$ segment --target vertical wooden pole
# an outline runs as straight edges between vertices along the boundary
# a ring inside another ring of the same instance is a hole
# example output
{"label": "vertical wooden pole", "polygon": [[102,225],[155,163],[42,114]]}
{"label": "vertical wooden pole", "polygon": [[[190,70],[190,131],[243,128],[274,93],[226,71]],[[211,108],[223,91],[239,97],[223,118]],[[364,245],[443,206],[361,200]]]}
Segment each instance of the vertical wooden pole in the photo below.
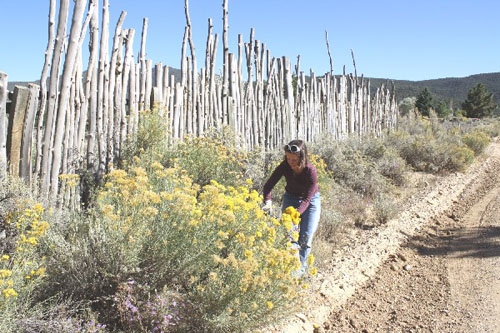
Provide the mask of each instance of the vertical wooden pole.
{"label": "vertical wooden pole", "polygon": [[109,37],[109,0],[103,0],[103,8],[101,28],[100,50],[99,61],[98,93],[97,98],[98,102],[97,109],[97,130],[98,152],[98,178],[100,178],[106,167],[106,144],[105,139],[107,131],[105,121],[107,118],[109,79],[109,61],[108,57]]}
{"label": "vertical wooden pole", "polygon": [[6,177],[7,173],[7,119],[6,108],[8,89],[8,75],[5,73],[0,71],[0,180]]}
{"label": "vertical wooden pole", "polygon": [[143,25],[141,41],[141,49],[139,59],[138,59],[141,65],[140,93],[139,94],[139,110],[141,111],[145,110],[146,100],[146,79],[147,75],[146,60],[146,43],[148,23],[148,19],[144,17],[143,21]]}
{"label": "vertical wooden pole", "polygon": [[14,176],[19,176],[20,172],[21,146],[23,134],[23,129],[25,114],[28,103],[29,92],[28,88],[21,86],[15,86],[12,98],[12,103],[10,108],[7,139],[7,155],[9,162],[9,173]]}
{"label": "vertical wooden pole", "polygon": [[137,108],[138,102],[137,90],[138,86],[137,82],[138,74],[136,71],[139,69],[140,64],[135,64],[134,60],[132,55],[130,62],[130,68],[129,91],[129,114],[127,128],[126,137],[131,139],[134,134],[135,136],[135,120],[138,116],[138,112]]}
{"label": "vertical wooden pole", "polygon": [[190,49],[192,65],[191,82],[191,107],[193,115],[195,125],[193,127],[193,131],[195,135],[199,135],[202,131],[202,127],[203,125],[201,120],[202,116],[202,111],[198,105],[199,96],[198,89],[198,75],[196,55],[194,44],[192,36],[192,29],[190,17],[189,12],[189,7],[188,0],[185,0],[185,10],[186,22],[188,29],[188,38]]}
{"label": "vertical wooden pole", "polygon": [[229,51],[228,40],[228,29],[229,25],[228,20],[228,0],[223,0],[223,70],[222,93],[222,111],[224,119],[226,119],[227,111],[227,102],[228,92],[229,76],[228,55]]}
{"label": "vertical wooden pole", "polygon": [[145,109],[150,111],[152,107],[151,103],[152,85],[152,60],[148,59],[147,61],[146,59],[146,78],[145,99]]}
{"label": "vertical wooden pole", "polygon": [[25,183],[31,185],[32,169],[32,149],[33,133],[35,117],[38,106],[39,91],[40,87],[37,85],[30,83],[28,86],[29,91],[28,96],[26,109],[23,124],[24,122],[23,130],[21,148],[20,175],[23,179]]}
{"label": "vertical wooden pole", "polygon": [[[89,46],[90,54],[89,63],[87,69],[87,82],[88,86],[86,90],[89,108],[89,124],[87,136],[88,140],[87,145],[87,168],[91,174],[96,174],[98,165],[98,159],[96,159],[96,146],[95,148],[97,132],[97,95],[98,79],[97,75],[99,38],[98,17],[98,0],[91,0],[90,5],[95,5],[96,7],[93,12],[90,22],[90,39]],[[89,82],[89,77],[91,78]]]}
{"label": "vertical wooden pole", "polygon": [[114,154],[112,157],[113,161],[119,160],[121,153],[120,139],[122,110],[123,106],[122,100],[122,96],[124,92],[123,81],[123,73],[124,65],[123,48],[124,40],[127,34],[128,30],[122,30],[119,37],[119,46],[117,54],[116,79],[114,95],[114,112],[112,138],[113,150]]}
{"label": "vertical wooden pole", "polygon": [[109,81],[108,104],[107,118],[104,118],[104,122],[106,127],[107,137],[106,136],[107,145],[106,154],[107,152],[106,163],[106,167],[113,162],[114,150],[114,119],[117,105],[115,102],[116,97],[117,67],[119,61],[118,57],[120,50],[122,47],[122,25],[127,13],[122,11],[116,25],[113,40],[113,44],[110,67],[109,68]]}
{"label": "vertical wooden pole", "polygon": [[163,66],[161,62],[155,64],[155,83],[154,85],[157,91],[157,95],[155,97],[155,103],[154,107],[156,107],[158,111],[162,112],[163,89]]}
{"label": "vertical wooden pole", "polygon": [[124,61],[124,66],[122,82],[122,90],[123,88],[121,104],[120,133],[120,147],[123,147],[125,142],[127,138],[127,115],[131,116],[131,104],[134,97],[129,94],[128,113],[127,112],[127,91],[130,91],[129,85],[135,84],[135,81],[130,83],[131,73],[131,67],[134,66],[133,51],[133,44],[135,33],[135,29],[128,29],[126,36],[125,56]]}
{"label": "vertical wooden pole", "polygon": [[35,174],[39,176],[41,167],[42,153],[42,144],[45,112],[47,101],[47,80],[49,69],[50,68],[54,52],[55,32],[56,0],[50,0],[49,11],[48,38],[47,48],[46,48],[44,65],[41,76],[40,83],[40,100],[38,112],[36,118],[37,123],[36,126],[36,150]]}

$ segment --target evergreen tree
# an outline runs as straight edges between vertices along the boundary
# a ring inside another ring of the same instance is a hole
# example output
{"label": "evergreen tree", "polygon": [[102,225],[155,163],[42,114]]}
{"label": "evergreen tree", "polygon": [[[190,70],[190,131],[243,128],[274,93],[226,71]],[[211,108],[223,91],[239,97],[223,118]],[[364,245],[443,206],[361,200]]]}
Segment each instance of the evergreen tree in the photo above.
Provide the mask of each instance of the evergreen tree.
{"label": "evergreen tree", "polygon": [[442,118],[446,118],[448,115],[452,114],[452,110],[451,110],[446,102],[442,101],[438,103],[435,109],[436,109],[436,113],[438,117]]}
{"label": "evergreen tree", "polygon": [[479,83],[478,85],[470,89],[467,96],[466,100],[462,103],[462,107],[465,111],[468,118],[480,118],[488,116],[492,116],[491,115],[497,106],[493,103],[493,94],[488,91],[483,84]]}
{"label": "evergreen tree", "polygon": [[429,112],[432,107],[432,97],[430,92],[426,86],[417,96],[416,103],[415,101],[415,106],[423,116],[429,116]]}

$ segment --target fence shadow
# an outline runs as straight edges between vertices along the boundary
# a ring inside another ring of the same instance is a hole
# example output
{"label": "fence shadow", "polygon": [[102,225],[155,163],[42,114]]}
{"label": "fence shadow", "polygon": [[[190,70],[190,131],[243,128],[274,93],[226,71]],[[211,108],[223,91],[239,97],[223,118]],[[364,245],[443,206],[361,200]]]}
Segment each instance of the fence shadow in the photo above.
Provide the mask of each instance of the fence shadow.
{"label": "fence shadow", "polygon": [[413,237],[405,244],[405,246],[416,250],[419,254],[429,256],[446,256],[460,258],[464,258],[468,257],[475,258],[487,258],[500,256],[500,227],[496,226],[489,226],[487,227],[459,228],[452,228],[441,230],[435,235],[430,234]]}

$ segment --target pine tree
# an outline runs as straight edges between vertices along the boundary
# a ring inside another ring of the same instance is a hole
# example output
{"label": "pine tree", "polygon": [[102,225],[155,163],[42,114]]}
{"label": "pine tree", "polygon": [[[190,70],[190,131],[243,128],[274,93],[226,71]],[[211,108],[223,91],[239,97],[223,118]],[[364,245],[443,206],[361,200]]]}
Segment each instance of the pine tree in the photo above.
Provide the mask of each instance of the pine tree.
{"label": "pine tree", "polygon": [[423,116],[429,116],[429,112],[432,107],[432,97],[430,92],[426,86],[417,96],[416,103],[415,101],[415,106]]}
{"label": "pine tree", "polygon": [[445,118],[452,113],[452,111],[449,107],[447,103],[443,101],[442,101],[438,103],[436,107],[436,112],[437,116],[441,118]]}
{"label": "pine tree", "polygon": [[462,103],[462,107],[466,112],[466,116],[469,118],[482,118],[491,115],[497,106],[493,103],[493,94],[488,91],[483,84],[479,83],[478,85],[470,89],[467,96],[466,100]]}

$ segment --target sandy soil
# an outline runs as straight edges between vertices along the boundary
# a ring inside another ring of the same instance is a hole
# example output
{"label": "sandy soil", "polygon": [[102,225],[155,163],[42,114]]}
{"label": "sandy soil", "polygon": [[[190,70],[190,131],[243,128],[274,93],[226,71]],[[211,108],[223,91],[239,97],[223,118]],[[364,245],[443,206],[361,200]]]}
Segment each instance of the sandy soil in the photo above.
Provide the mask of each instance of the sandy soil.
{"label": "sandy soil", "polygon": [[331,262],[311,283],[311,301],[302,313],[297,313],[291,322],[271,330],[277,332],[500,332],[500,216],[500,142],[496,141],[490,145],[483,157],[479,158],[465,173],[458,173],[437,179],[426,191],[416,194],[408,201],[404,211],[398,218],[372,230],[361,230],[350,235],[347,244],[333,253]]}

